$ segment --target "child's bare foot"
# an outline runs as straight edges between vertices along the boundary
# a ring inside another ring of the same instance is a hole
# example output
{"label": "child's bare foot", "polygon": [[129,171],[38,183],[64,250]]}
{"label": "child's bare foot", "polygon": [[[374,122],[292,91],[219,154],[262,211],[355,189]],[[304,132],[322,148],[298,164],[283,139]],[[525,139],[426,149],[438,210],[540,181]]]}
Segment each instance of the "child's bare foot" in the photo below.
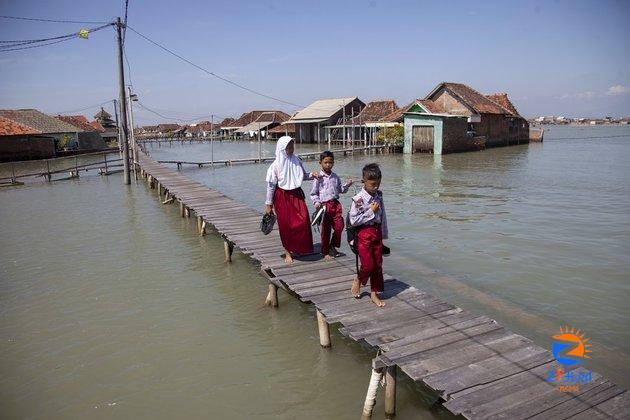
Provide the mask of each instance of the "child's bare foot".
{"label": "child's bare foot", "polygon": [[371,300],[375,305],[379,307],[383,307],[385,306],[385,302],[382,301],[378,296],[376,292],[371,292]]}
{"label": "child's bare foot", "polygon": [[351,289],[351,294],[352,292],[353,297],[358,298],[360,297],[360,286],[361,286],[358,278],[355,278],[353,281]]}
{"label": "child's bare foot", "polygon": [[285,255],[285,263],[287,264],[291,264],[295,261],[294,260],[290,252],[286,252]]}
{"label": "child's bare foot", "polygon": [[324,256],[324,260],[329,261],[333,260],[335,258],[331,255],[328,254]]}

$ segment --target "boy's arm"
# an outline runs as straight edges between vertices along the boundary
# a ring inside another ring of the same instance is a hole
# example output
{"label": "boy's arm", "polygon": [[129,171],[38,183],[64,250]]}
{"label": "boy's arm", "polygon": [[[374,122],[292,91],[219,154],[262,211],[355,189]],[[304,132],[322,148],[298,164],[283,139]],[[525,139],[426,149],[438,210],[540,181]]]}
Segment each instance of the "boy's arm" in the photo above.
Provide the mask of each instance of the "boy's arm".
{"label": "boy's arm", "polygon": [[311,190],[310,197],[314,205],[321,203],[319,193],[319,181],[320,180],[316,179],[313,182],[312,188]]}
{"label": "boy's arm", "polygon": [[359,195],[354,197],[353,197],[349,215],[351,226],[358,226],[366,223],[373,219],[375,216],[373,212],[369,206],[366,211],[363,208],[363,200]]}
{"label": "boy's arm", "polygon": [[347,193],[348,190],[350,186],[350,183],[348,183],[342,184],[340,178],[338,178],[338,190],[343,194]]}

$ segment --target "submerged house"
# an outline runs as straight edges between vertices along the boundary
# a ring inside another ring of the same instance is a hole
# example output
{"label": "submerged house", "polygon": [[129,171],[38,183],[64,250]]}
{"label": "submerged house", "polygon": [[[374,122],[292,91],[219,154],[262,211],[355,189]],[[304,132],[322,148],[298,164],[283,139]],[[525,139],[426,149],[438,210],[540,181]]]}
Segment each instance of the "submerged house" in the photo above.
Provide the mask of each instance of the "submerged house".
{"label": "submerged house", "polygon": [[343,139],[343,133],[346,131],[346,136],[349,137],[349,130],[343,130],[354,116],[358,116],[366,105],[363,101],[356,97],[349,97],[347,98],[341,98],[317,100],[302,110],[293,115],[288,122],[295,125],[295,137],[297,141],[308,143],[317,143],[324,142],[330,139]]}
{"label": "submerged house", "polygon": [[78,139],[79,133],[85,131],[79,128],[34,109],[19,109],[17,110],[0,110],[0,116],[26,127],[28,127],[36,131],[40,134],[54,139],[56,149],[66,148],[77,149],[79,145]]}
{"label": "submerged house", "polygon": [[444,82],[440,84],[423,99],[415,101],[403,110],[403,118],[405,129],[404,153],[425,152],[437,154],[478,150],[482,148],[525,143],[529,142],[529,124],[518,113],[506,94],[500,94],[486,96],[464,84]]}
{"label": "submerged house", "polygon": [[19,123],[10,119],[6,118],[0,116],[0,162],[20,161],[27,160],[51,158],[55,156],[55,139],[49,136],[43,135],[37,130],[33,128]]}
{"label": "submerged house", "polygon": [[253,137],[258,136],[259,132],[261,138],[265,138],[269,135],[269,131],[287,121],[290,117],[289,115],[281,111],[265,111],[258,114],[257,116],[253,115],[255,119],[249,123],[239,128],[234,131],[235,134],[244,137]]}
{"label": "submerged house", "polygon": [[[95,120],[90,124],[95,128],[102,133],[100,134],[106,142],[111,141],[118,141],[118,127],[116,121],[113,120],[111,115],[101,107],[100,111],[94,116]],[[104,131],[100,131],[101,127]]]}
{"label": "submerged house", "polygon": [[69,116],[65,116],[57,115],[55,118],[81,129],[82,131],[78,133],[78,143],[77,145],[79,150],[92,151],[103,150],[107,147],[101,133],[94,125],[90,123],[86,117],[81,115]]}

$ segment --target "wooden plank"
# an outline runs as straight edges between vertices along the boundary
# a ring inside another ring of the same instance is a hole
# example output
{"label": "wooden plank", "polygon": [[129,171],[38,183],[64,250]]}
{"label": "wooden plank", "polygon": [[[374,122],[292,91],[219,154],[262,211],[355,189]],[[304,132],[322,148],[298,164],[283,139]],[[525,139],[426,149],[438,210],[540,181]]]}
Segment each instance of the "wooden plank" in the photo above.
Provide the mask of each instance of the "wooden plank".
{"label": "wooden plank", "polygon": [[630,419],[630,393],[624,390],[624,392],[610,399],[596,405],[572,417],[575,420],[599,420],[606,419],[608,420],[612,418],[617,419]]}

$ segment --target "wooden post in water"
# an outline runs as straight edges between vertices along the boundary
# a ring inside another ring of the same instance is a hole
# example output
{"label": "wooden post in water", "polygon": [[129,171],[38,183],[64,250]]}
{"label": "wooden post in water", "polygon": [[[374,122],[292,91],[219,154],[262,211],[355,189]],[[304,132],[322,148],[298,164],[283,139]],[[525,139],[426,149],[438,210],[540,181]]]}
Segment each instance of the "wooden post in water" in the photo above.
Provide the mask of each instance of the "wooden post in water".
{"label": "wooden post in water", "polygon": [[386,380],[385,395],[385,416],[388,418],[395,416],[396,410],[396,389],[397,369],[397,365],[387,367],[385,382]]}
{"label": "wooden post in water", "polygon": [[224,244],[225,258],[225,262],[232,262],[233,244],[226,238],[224,238]]}
{"label": "wooden post in water", "polygon": [[269,283],[269,289],[268,294],[266,298],[266,302],[265,303],[269,306],[274,307],[278,307],[278,293],[277,295],[278,288],[275,284],[271,283]]}
{"label": "wooden post in water", "polygon": [[330,348],[331,344],[330,333],[328,324],[325,319],[324,315],[317,309],[316,312],[320,341],[320,345],[325,348]]}
{"label": "wooden post in water", "polygon": [[197,218],[197,227],[199,235],[202,236],[202,229],[203,221],[202,217],[198,215]]}
{"label": "wooden post in water", "polygon": [[181,201],[179,202],[180,208],[180,215],[182,218],[185,217],[185,206],[183,202]]}

